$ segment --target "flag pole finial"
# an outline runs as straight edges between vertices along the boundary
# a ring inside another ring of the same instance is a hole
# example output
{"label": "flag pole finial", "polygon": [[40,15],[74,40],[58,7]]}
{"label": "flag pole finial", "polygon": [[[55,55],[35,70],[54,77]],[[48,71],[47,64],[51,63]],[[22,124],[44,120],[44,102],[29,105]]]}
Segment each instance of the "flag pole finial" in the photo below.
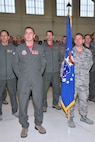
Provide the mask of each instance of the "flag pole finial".
{"label": "flag pole finial", "polygon": [[70,1],[69,3],[68,1],[67,7],[71,7]]}
{"label": "flag pole finial", "polygon": [[69,14],[70,10],[71,5],[69,1],[67,5],[68,9],[68,12]]}

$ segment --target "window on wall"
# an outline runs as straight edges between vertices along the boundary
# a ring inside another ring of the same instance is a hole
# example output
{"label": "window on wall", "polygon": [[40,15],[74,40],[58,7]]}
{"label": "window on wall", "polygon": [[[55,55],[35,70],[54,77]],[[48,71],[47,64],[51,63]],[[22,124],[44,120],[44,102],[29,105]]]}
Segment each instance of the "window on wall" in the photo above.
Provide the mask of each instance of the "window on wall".
{"label": "window on wall", "polygon": [[44,15],[44,0],[26,0],[26,14],[33,14],[40,15]]}
{"label": "window on wall", "polygon": [[[67,8],[68,0],[56,0],[56,10],[57,16],[67,16],[68,12],[68,6]],[[72,0],[69,0],[69,1],[71,5],[70,9],[70,13],[72,16]]]}
{"label": "window on wall", "polygon": [[3,13],[15,13],[15,0],[0,0],[0,12]]}
{"label": "window on wall", "polygon": [[94,17],[94,2],[91,0],[80,0],[80,17]]}

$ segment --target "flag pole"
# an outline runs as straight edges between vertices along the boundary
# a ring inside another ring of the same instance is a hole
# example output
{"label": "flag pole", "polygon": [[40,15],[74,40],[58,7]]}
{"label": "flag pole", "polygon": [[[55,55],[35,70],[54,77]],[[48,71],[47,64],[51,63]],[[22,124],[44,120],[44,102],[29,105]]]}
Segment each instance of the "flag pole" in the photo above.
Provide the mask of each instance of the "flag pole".
{"label": "flag pole", "polygon": [[[68,9],[68,14],[70,14],[70,9],[71,5],[69,1],[67,5]],[[67,112],[67,116],[69,122],[70,119],[70,108]]]}

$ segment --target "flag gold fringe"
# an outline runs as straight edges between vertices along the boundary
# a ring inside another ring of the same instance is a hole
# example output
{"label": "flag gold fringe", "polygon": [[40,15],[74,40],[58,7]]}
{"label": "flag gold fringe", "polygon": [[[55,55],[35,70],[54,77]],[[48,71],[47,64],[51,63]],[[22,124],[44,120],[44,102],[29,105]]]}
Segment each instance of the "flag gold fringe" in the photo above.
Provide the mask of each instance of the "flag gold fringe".
{"label": "flag gold fringe", "polygon": [[60,105],[61,103],[62,109],[66,112],[64,113],[68,114],[68,110],[75,104],[75,100],[70,103],[66,108],[64,104],[61,99],[60,101]]}

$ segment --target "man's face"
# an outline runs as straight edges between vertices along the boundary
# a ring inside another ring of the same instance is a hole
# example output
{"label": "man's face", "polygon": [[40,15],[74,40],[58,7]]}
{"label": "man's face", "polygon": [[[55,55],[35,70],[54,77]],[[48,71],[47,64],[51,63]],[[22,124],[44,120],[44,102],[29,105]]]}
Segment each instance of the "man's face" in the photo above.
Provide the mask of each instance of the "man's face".
{"label": "man's face", "polygon": [[66,37],[63,37],[62,40],[63,44],[66,44]]}
{"label": "man's face", "polygon": [[84,40],[82,36],[80,35],[76,35],[74,41],[75,45],[78,46],[82,46],[84,42]]}
{"label": "man's face", "polygon": [[18,35],[16,38],[17,43],[18,42],[21,42],[22,40],[21,36]]}
{"label": "man's face", "polygon": [[9,38],[9,37],[7,33],[8,32],[3,31],[1,34],[0,39],[2,43],[4,43],[8,42]]}
{"label": "man's face", "polygon": [[29,41],[33,41],[35,37],[35,35],[32,29],[29,28],[25,30],[24,36],[25,40],[29,42]]}
{"label": "man's face", "polygon": [[86,37],[85,35],[84,43],[90,44],[91,40],[92,40],[90,36],[88,34]]}
{"label": "man's face", "polygon": [[54,37],[51,32],[47,32],[46,37],[47,41],[53,41]]}

